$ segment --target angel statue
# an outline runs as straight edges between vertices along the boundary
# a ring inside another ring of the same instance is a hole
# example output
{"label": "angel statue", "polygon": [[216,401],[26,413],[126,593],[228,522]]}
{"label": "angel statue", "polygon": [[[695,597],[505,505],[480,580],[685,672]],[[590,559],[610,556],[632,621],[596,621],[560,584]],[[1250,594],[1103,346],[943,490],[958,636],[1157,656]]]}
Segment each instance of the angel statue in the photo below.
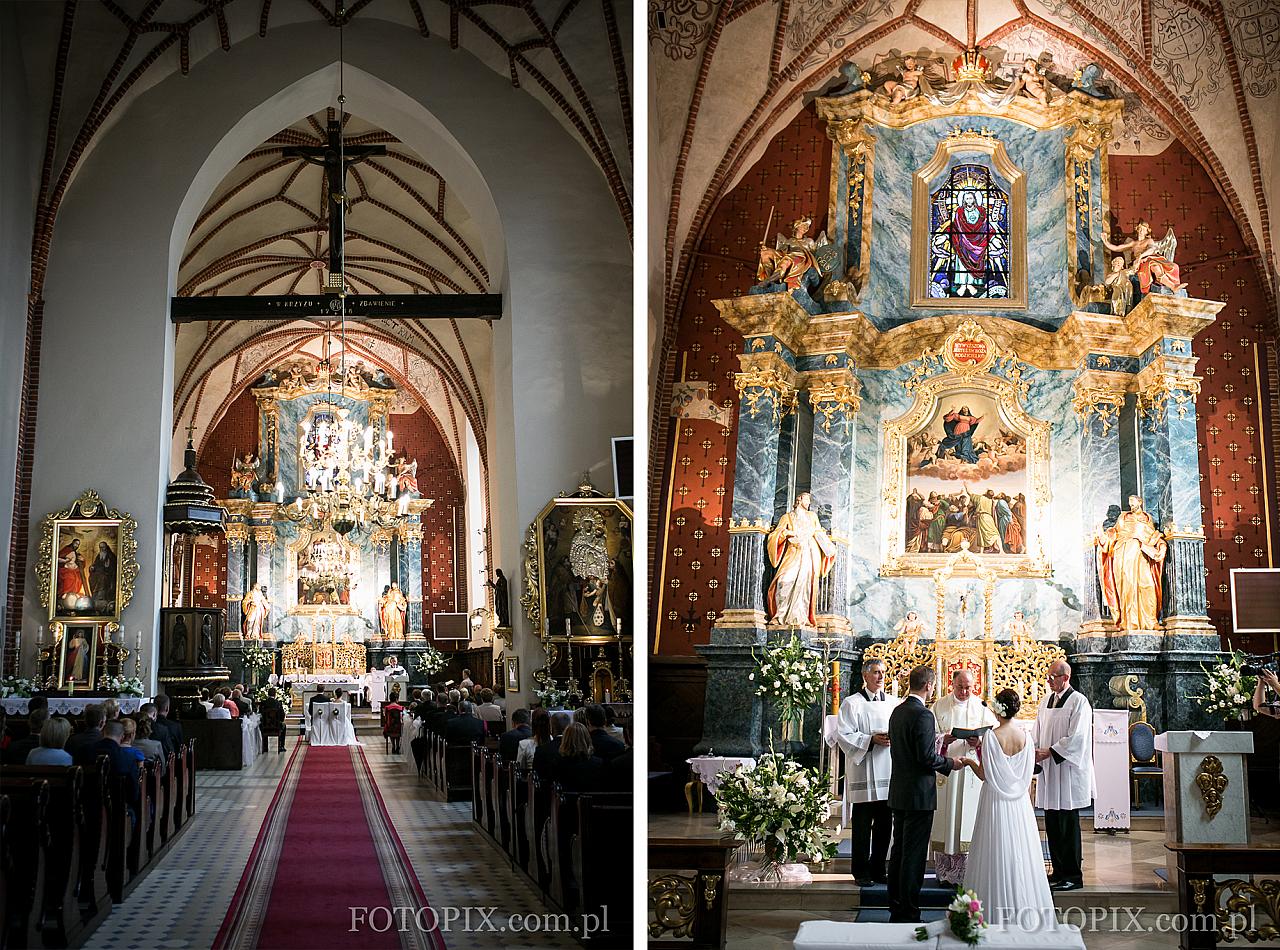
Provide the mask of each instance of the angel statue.
{"label": "angel statue", "polygon": [[1048,106],[1051,96],[1051,87],[1037,59],[1028,56],[1023,62],[1022,68],[1015,79],[1010,91],[1038,102],[1043,106]]}
{"label": "angel statue", "polygon": [[906,642],[913,648],[917,645],[921,637],[925,636],[926,628],[924,622],[920,619],[917,611],[912,610],[907,613],[905,617],[898,622],[894,628],[895,634]]}
{"label": "angel statue", "polygon": [[900,103],[919,94],[920,90],[920,81],[923,77],[925,72],[924,63],[913,56],[908,56],[903,59],[894,76],[886,80],[881,89],[882,94],[889,97],[891,103],[895,104]]}
{"label": "angel statue", "polygon": [[805,288],[806,278],[810,271],[821,274],[822,269],[815,254],[820,247],[831,244],[825,230],[816,240],[808,236],[813,223],[812,218],[806,215],[793,222],[791,237],[777,234],[774,247],[770,247],[763,241],[759,247],[758,287],[783,283],[788,291]]}
{"label": "angel statue", "polygon": [[1123,316],[1132,308],[1133,300],[1133,289],[1131,275],[1126,267],[1123,256],[1117,256],[1112,259],[1110,269],[1103,280],[1103,289],[1110,306],[1113,315]]}
{"label": "angel statue", "polygon": [[1026,619],[1023,611],[1019,609],[1014,611],[1011,619],[1006,625],[1006,631],[1013,646],[1021,648],[1026,648],[1032,646],[1036,640],[1034,628],[1031,622]]}
{"label": "angel statue", "polygon": [[253,491],[253,485],[257,478],[260,459],[247,452],[241,461],[233,457],[233,470],[231,474],[231,485],[233,492],[240,492],[247,496],[251,495]]}
{"label": "angel statue", "polygon": [[1171,227],[1162,241],[1156,242],[1151,236],[1151,226],[1144,220],[1140,220],[1135,227],[1134,239],[1115,245],[1104,236],[1101,241],[1107,249],[1116,253],[1131,252],[1132,262],[1128,269],[1128,274],[1136,274],[1139,280],[1139,287],[1143,295],[1150,293],[1153,281],[1166,288],[1169,293],[1180,294],[1188,284],[1179,280],[1179,267],[1173,261],[1178,243]]}

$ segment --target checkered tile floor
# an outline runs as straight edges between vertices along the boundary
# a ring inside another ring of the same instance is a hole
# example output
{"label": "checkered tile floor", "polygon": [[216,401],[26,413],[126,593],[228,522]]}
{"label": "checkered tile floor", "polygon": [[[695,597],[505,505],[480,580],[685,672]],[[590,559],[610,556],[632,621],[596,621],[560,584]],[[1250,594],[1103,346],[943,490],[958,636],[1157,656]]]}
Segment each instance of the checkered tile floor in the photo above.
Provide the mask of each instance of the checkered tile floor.
{"label": "checkered tile floor", "polygon": [[[238,772],[201,771],[197,776],[197,815],[190,827],[120,907],[116,908],[84,944],[94,950],[162,950],[209,947],[218,932],[296,737],[284,752],[260,756],[249,769]],[[432,907],[438,912],[446,944],[452,948],[531,948],[579,946],[569,933],[527,932],[549,929],[544,917],[555,916],[525,879],[510,869],[508,859],[471,829],[469,802],[445,804],[428,784],[419,781],[403,757],[386,753],[381,742],[369,736],[365,750],[375,781]],[[510,915],[538,915],[520,924],[521,932],[489,930],[506,925]],[[485,908],[470,912],[472,931],[464,931],[463,908]],[[446,908],[457,908],[451,929],[444,932]],[[323,853],[324,842],[316,842],[317,853]]]}

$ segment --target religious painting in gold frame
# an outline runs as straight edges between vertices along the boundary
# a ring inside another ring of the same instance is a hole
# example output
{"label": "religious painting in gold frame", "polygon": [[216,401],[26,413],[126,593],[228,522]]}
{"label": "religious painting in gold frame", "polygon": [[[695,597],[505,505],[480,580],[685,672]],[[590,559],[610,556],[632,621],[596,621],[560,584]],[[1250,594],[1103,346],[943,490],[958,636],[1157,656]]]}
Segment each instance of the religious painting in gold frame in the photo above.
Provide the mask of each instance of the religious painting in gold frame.
{"label": "religious painting in gold frame", "polygon": [[625,503],[597,492],[586,479],[574,495],[557,497],[547,504],[527,530],[524,546],[524,592],[520,602],[542,641],[569,641],[585,644],[615,642],[620,638],[629,639],[633,633],[632,598],[633,584],[632,511]]}
{"label": "religious painting in gold frame", "polygon": [[57,685],[59,689],[69,689],[72,681],[79,688],[88,689],[94,686],[97,667],[97,655],[101,644],[100,624],[73,621],[65,623],[55,623],[51,625],[56,636],[56,653]]}
{"label": "religious painting in gold frame", "polygon": [[901,416],[883,423],[884,501],[881,511],[882,575],[931,575],[959,552],[969,551],[1000,576],[1047,577],[1051,570],[1044,554],[1044,521],[1050,500],[1049,465],[1050,423],[1031,417],[1020,405],[1026,387],[1016,355],[1002,352],[974,320],[966,320],[944,341],[941,351],[925,351],[905,385],[915,397],[912,407]]}
{"label": "religious painting in gold frame", "polygon": [[519,662],[519,658],[514,656],[505,657],[505,691],[509,693],[520,691]]}
{"label": "religious painting in gold frame", "polygon": [[41,603],[48,609],[50,620],[86,623],[95,622],[118,622],[124,609],[131,600],[138,571],[136,532],[138,523],[129,515],[107,507],[95,490],[89,488],[68,507],[44,516],[36,572]]}

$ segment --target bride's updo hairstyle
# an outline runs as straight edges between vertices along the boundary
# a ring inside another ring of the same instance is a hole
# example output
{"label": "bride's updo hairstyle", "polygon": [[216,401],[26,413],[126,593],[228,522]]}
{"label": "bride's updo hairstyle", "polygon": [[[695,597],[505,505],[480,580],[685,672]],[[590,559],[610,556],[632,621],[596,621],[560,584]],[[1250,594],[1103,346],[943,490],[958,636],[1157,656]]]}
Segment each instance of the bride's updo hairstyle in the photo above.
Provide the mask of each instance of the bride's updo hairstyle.
{"label": "bride's updo hairstyle", "polygon": [[997,714],[1010,719],[1015,718],[1020,710],[1022,702],[1020,695],[1017,691],[1011,688],[1005,688],[997,693],[993,702],[993,707]]}

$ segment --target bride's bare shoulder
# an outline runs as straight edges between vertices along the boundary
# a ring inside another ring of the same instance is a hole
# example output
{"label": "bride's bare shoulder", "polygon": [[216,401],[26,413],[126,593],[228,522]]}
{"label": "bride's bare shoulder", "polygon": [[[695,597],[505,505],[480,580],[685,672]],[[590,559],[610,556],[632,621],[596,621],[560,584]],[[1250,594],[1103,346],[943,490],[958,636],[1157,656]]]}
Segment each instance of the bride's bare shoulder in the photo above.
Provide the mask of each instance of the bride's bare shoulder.
{"label": "bride's bare shoulder", "polygon": [[1010,757],[1021,752],[1028,740],[1024,731],[1016,726],[1011,726],[1001,729],[993,729],[993,734],[1001,746],[1003,752]]}

